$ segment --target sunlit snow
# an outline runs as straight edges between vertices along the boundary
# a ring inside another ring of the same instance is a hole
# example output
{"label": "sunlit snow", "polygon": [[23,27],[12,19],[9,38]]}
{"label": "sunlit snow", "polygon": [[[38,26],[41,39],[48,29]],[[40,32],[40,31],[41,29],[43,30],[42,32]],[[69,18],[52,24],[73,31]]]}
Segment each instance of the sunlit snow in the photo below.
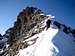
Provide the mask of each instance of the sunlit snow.
{"label": "sunlit snow", "polygon": [[38,36],[39,37],[36,42],[36,43],[22,50],[19,50],[19,51],[18,55],[16,55],[17,56],[19,55],[20,56],[53,56],[58,55],[56,54],[60,52],[59,51],[58,49],[52,42],[53,37],[58,33],[58,29],[54,29],[51,27],[47,30],[45,30],[38,34],[39,35],[35,35],[32,37],[37,37]]}

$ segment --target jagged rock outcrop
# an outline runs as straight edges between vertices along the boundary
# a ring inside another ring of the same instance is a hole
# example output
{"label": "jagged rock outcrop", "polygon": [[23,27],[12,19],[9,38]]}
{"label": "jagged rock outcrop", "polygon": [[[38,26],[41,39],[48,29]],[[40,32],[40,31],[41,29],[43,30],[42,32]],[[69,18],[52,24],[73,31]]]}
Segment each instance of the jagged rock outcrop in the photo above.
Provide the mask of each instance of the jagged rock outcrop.
{"label": "jagged rock outcrop", "polygon": [[[8,41],[7,42],[9,45],[7,52],[4,54],[8,53],[6,54],[10,54],[8,55],[11,56],[12,54],[12,56],[16,54],[19,49],[22,49],[28,47],[30,44],[27,43],[27,41],[23,42],[22,41],[27,39],[36,34],[42,31],[44,28],[41,28],[41,23],[42,25],[41,21],[45,20],[48,16],[42,15],[39,14],[43,13],[40,9],[32,7],[26,7],[26,9],[23,9],[23,11],[19,13],[18,17],[17,15],[17,19],[14,23],[14,26],[8,29],[4,35],[2,36],[6,36],[7,39],[8,37]],[[34,42],[30,45],[34,44],[37,38],[33,39],[35,40],[29,40]],[[36,29],[38,30],[35,30]]]}

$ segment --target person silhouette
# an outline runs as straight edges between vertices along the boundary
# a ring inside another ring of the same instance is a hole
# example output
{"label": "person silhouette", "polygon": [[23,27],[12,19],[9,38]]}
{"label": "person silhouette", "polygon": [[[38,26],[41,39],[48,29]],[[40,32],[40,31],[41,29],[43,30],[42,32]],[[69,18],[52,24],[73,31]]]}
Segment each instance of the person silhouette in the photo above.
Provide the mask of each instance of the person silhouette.
{"label": "person silhouette", "polygon": [[50,27],[51,21],[49,18],[46,23],[47,29]]}

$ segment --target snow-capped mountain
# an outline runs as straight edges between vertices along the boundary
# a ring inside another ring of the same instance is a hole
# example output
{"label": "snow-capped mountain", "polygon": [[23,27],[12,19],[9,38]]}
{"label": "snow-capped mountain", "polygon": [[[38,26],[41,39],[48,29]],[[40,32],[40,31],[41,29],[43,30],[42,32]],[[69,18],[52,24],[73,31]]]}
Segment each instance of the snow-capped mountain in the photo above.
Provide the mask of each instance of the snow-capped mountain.
{"label": "snow-capped mountain", "polygon": [[13,27],[9,28],[3,36],[3,38],[0,43],[2,42],[4,46],[2,47],[6,46],[5,47],[5,49],[3,48],[2,50],[1,48],[0,54],[1,52],[1,56],[75,56],[75,42],[73,41],[74,37],[73,37],[75,34],[75,32],[73,31],[69,28],[64,25],[59,23],[59,22],[53,20],[54,17],[55,19],[55,16],[49,15],[45,15],[40,9],[32,7],[27,7],[26,9],[23,9],[23,11],[19,13],[18,17],[17,15],[17,20],[15,22]]}

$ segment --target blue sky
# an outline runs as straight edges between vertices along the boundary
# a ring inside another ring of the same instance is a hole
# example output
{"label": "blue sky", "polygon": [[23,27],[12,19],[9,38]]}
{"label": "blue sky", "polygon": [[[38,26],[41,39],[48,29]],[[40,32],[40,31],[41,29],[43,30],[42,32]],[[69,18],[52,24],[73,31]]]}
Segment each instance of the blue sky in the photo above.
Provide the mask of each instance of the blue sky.
{"label": "blue sky", "polygon": [[0,0],[0,33],[3,34],[4,34],[5,31],[9,28],[13,26],[14,21],[16,21],[16,18],[20,11],[24,8],[28,6],[33,6],[39,8],[47,14],[51,14],[54,15],[56,20],[60,21],[60,22],[65,24],[73,28],[75,28],[75,1],[73,0]]}

